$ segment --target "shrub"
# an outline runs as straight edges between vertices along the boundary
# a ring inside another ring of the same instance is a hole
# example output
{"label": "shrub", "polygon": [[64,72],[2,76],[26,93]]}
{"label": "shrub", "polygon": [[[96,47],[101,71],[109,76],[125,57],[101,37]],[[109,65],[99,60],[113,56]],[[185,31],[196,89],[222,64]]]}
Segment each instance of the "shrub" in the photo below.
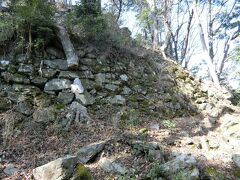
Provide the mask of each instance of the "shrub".
{"label": "shrub", "polygon": [[12,38],[14,34],[15,28],[13,19],[10,15],[4,14],[2,15],[0,15],[0,44],[2,44],[6,41]]}
{"label": "shrub", "polygon": [[[48,0],[13,0],[11,6],[12,11],[14,15],[14,22],[16,26],[16,31],[18,36],[18,40],[28,40],[27,49],[30,55],[32,48],[39,50],[49,38],[48,36],[50,31],[52,31],[53,27],[53,20],[54,10],[52,6],[51,7],[47,1]],[[34,34],[36,38],[37,37],[38,38],[34,39]]]}

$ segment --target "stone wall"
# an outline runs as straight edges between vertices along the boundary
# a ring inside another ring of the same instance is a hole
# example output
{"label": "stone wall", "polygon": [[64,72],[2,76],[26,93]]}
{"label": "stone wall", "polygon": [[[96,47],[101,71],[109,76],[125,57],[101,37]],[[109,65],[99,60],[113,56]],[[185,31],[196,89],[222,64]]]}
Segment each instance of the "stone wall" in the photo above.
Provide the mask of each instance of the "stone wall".
{"label": "stone wall", "polygon": [[47,58],[43,59],[29,59],[23,54],[19,54],[12,59],[2,58],[0,61],[1,81],[0,88],[0,112],[6,111],[14,105],[17,111],[26,116],[31,117],[38,122],[53,122],[58,120],[58,113],[64,114],[60,117],[65,127],[73,121],[89,121],[91,118],[89,114],[96,115],[100,118],[106,119],[119,112],[123,108],[125,108],[126,118],[131,118],[130,115],[133,111],[138,116],[145,116],[163,118],[167,118],[190,115],[205,111],[212,113],[214,116],[218,116],[220,112],[216,112],[216,108],[219,107],[219,102],[230,103],[224,95],[210,85],[206,85],[195,79],[178,65],[170,61],[161,59],[158,55],[145,52],[140,55],[129,50],[125,49],[112,48],[111,50],[98,49],[93,46],[81,47],[77,50],[80,61],[80,66],[78,70],[73,71],[69,71],[67,67],[67,62],[61,52],[53,47],[47,49]]}

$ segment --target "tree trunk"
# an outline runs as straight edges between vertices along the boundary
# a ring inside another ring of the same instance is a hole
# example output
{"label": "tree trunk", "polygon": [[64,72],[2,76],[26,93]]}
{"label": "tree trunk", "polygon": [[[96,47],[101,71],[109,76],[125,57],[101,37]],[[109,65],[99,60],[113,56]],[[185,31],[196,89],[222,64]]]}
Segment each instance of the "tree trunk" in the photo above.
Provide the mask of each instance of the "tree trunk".
{"label": "tree trunk", "polygon": [[159,45],[159,27],[156,11],[156,1],[154,0],[147,0],[148,5],[150,9],[150,18],[152,19],[153,23],[151,28],[152,30],[153,44],[153,48],[156,49]]}
{"label": "tree trunk", "polygon": [[197,21],[199,33],[203,51],[204,55],[204,58],[208,66],[209,73],[212,79],[215,86],[215,87],[220,88],[221,88],[219,80],[214,66],[212,62],[212,60],[209,54],[209,53],[204,36],[204,34],[201,23],[199,17],[199,15],[197,9],[197,5],[196,0],[195,0],[193,6],[194,13]]}
{"label": "tree trunk", "polygon": [[69,37],[69,35],[67,31],[62,22],[61,17],[58,17],[57,19],[57,23],[56,25],[58,29],[57,35],[61,41],[65,55],[66,55],[68,66],[69,69],[77,69],[79,65],[78,63],[79,61],[78,57]]}

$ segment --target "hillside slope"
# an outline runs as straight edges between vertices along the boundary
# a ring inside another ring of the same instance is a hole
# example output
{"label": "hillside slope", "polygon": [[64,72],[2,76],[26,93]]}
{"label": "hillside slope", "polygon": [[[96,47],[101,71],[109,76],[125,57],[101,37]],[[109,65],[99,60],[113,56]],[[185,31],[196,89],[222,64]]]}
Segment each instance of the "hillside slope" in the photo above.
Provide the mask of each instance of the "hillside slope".
{"label": "hillside slope", "polygon": [[[31,174],[31,170],[36,167],[67,154],[75,154],[79,148],[85,145],[102,140],[106,141],[104,152],[101,157],[113,157],[126,165],[130,169],[129,176],[140,180],[149,175],[148,171],[155,164],[154,159],[160,157],[154,153],[159,153],[159,151],[150,151],[143,148],[141,144],[137,144],[139,148],[136,153],[136,142],[147,142],[156,141],[165,153],[163,162],[169,162],[174,157],[170,151],[184,148],[182,153],[192,153],[185,150],[190,144],[196,154],[201,155],[206,149],[202,146],[212,140],[201,141],[202,137],[207,138],[210,131],[214,133],[220,126],[218,119],[225,113],[231,111],[230,95],[214,88],[195,79],[186,71],[172,61],[161,57],[158,52],[153,52],[142,47],[126,46],[126,48],[97,43],[97,45],[90,44],[75,47],[79,58],[79,68],[75,70],[69,70],[63,51],[55,46],[47,46],[45,57],[35,57],[29,58],[24,54],[19,53],[14,56],[2,57],[0,61],[1,76],[0,81],[0,94],[1,134],[1,165],[0,170],[5,170],[11,162],[19,171],[16,176],[23,177]],[[107,173],[100,169],[98,162],[99,155],[94,163],[88,165],[95,179],[103,179],[108,176],[113,179],[117,176]],[[232,136],[234,143],[239,143],[239,136],[236,129],[240,124],[235,118],[228,127],[234,127],[232,133],[228,133],[225,137]],[[1,171],[0,176],[7,179],[10,174],[5,171]],[[162,175],[150,175],[154,177],[169,178],[169,173]],[[235,144],[234,150],[230,152],[228,162],[232,152],[237,150],[240,146]],[[149,160],[150,152],[153,152],[153,159]],[[205,176],[200,167],[201,178]],[[193,140],[195,136],[199,137],[197,141]],[[222,153],[222,146],[218,153]],[[185,139],[190,138],[189,142]]]}

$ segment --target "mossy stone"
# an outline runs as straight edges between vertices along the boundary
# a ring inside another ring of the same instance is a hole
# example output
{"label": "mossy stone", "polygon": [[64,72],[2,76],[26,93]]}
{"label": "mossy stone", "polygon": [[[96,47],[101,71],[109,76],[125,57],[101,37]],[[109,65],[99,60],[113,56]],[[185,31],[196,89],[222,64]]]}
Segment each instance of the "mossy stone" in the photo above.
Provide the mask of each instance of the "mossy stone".
{"label": "mossy stone", "polygon": [[82,164],[78,164],[75,169],[75,171],[73,177],[72,176],[71,180],[93,180],[93,178],[91,174],[87,168]]}
{"label": "mossy stone", "polygon": [[234,169],[233,175],[238,178],[240,178],[240,168],[235,170]]}
{"label": "mossy stone", "polygon": [[210,180],[224,180],[225,178],[225,176],[223,174],[213,167],[205,167],[203,170],[204,173],[206,177]]}

